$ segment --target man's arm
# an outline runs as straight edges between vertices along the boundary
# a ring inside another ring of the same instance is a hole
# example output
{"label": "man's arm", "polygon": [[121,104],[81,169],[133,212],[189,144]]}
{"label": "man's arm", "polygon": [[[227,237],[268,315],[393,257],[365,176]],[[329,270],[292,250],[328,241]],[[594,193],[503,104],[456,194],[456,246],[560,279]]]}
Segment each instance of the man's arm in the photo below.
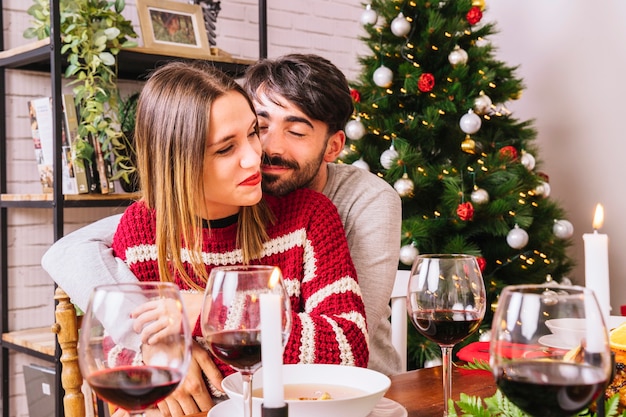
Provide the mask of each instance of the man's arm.
{"label": "man's arm", "polygon": [[42,266],[51,277],[70,297],[72,301],[85,311],[93,288],[98,285],[128,282],[137,282],[137,279],[124,262],[114,256],[111,248],[113,237],[117,228],[121,215],[114,215],[100,220],[75,231],[56,241],[42,257]]}

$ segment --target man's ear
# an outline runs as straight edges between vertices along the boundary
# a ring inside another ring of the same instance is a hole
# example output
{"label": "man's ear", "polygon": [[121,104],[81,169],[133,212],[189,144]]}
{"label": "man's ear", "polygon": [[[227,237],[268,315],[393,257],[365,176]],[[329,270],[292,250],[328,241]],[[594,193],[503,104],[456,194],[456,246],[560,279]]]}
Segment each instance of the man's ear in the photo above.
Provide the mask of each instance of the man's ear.
{"label": "man's ear", "polygon": [[324,162],[334,162],[338,157],[344,148],[346,139],[345,134],[343,130],[339,130],[330,136],[327,144],[326,149],[324,156]]}

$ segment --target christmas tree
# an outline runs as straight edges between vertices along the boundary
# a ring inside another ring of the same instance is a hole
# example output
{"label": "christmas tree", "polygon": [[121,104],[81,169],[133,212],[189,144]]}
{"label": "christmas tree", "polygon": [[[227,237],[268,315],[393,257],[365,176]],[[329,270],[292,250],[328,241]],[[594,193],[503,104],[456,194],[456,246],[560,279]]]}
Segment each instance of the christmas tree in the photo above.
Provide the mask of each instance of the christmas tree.
{"label": "christmas tree", "polygon": [[[425,1],[371,0],[360,18],[367,35],[362,37],[372,53],[359,58],[364,69],[352,86],[356,112],[345,128],[349,142],[341,161],[371,170],[394,186],[403,200],[403,229],[400,267],[409,268],[418,253],[465,253],[477,256],[484,276],[489,305],[496,303],[499,292],[505,285],[544,282],[548,278],[561,281],[574,265],[566,253],[574,229],[556,202],[551,199],[548,177],[540,171],[532,121],[518,121],[507,108],[505,103],[520,98],[523,82],[515,76],[515,69],[495,59],[495,47],[487,39],[496,32],[495,24],[483,22],[484,0]],[[409,340],[410,367],[419,367],[424,361],[438,354],[439,348],[412,331]],[[492,312],[489,308],[482,327],[490,328]]]}

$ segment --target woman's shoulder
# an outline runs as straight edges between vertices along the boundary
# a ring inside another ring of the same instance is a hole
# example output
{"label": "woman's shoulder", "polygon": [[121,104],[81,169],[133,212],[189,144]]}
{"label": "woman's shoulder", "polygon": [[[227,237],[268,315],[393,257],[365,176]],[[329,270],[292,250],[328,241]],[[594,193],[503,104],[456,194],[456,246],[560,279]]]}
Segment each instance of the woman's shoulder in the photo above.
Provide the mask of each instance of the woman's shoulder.
{"label": "woman's shoulder", "polygon": [[128,206],[124,212],[120,221],[120,224],[125,224],[132,223],[130,224],[142,223],[146,222],[151,223],[155,220],[155,215],[154,210],[150,209],[143,201],[139,200],[134,202]]}

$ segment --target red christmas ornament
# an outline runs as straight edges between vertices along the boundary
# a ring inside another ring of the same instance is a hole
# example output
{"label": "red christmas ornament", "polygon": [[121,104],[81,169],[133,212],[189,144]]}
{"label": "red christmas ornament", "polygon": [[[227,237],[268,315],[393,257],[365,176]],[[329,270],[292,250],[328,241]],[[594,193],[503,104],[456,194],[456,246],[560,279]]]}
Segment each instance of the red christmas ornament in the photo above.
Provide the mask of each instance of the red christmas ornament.
{"label": "red christmas ornament", "polygon": [[543,172],[538,172],[537,174],[544,182],[549,183],[549,178],[548,174],[547,174]]}
{"label": "red christmas ornament", "polygon": [[482,18],[482,13],[481,9],[477,6],[473,6],[468,12],[466,16],[467,21],[470,25],[474,25],[479,22]]}
{"label": "red christmas ornament", "polygon": [[350,92],[350,94],[354,102],[359,103],[360,103],[361,97],[359,91],[358,91],[355,89],[351,89]]}
{"label": "red christmas ornament", "polygon": [[478,257],[476,258],[480,271],[483,272],[485,270],[487,263],[486,259],[483,257]]}
{"label": "red christmas ornament", "polygon": [[430,73],[422,73],[419,78],[417,86],[420,91],[425,93],[429,92],[433,89],[435,84],[435,80],[434,76]]}
{"label": "red christmas ornament", "polygon": [[466,203],[461,203],[457,208],[457,214],[461,220],[466,221],[471,221],[473,218],[474,210],[473,205],[469,202],[464,202]]}
{"label": "red christmas ornament", "polygon": [[518,153],[517,149],[513,146],[506,146],[502,148],[501,148],[499,152],[500,157],[507,159],[514,160],[518,159]]}

